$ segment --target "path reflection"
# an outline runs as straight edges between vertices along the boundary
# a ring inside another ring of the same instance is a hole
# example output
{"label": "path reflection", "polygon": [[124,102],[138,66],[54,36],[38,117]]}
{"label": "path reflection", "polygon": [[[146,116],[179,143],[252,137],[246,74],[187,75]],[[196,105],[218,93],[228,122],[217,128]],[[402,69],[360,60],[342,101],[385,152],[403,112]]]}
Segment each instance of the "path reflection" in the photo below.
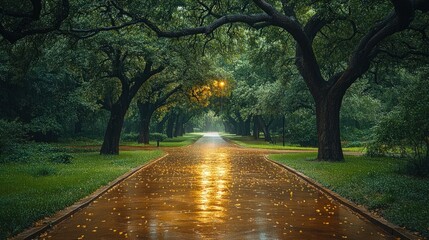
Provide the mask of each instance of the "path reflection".
{"label": "path reflection", "polygon": [[221,153],[213,152],[213,149],[205,149],[202,153],[203,160],[197,165],[195,167],[195,174],[197,177],[198,188],[194,193],[194,200],[197,207],[197,220],[202,224],[206,224],[221,223],[225,221],[226,213],[230,195],[229,192],[228,187],[231,183],[232,178],[231,173],[231,159],[227,153]]}
{"label": "path reflection", "polygon": [[110,190],[88,206],[40,237],[40,239],[163,239],[324,239],[396,239],[384,233],[380,229],[359,217],[289,173],[275,165],[264,160],[260,152],[244,149],[239,149],[225,142],[215,133],[201,139],[189,148],[174,149],[169,156],[148,167],[143,169],[116,187]]}

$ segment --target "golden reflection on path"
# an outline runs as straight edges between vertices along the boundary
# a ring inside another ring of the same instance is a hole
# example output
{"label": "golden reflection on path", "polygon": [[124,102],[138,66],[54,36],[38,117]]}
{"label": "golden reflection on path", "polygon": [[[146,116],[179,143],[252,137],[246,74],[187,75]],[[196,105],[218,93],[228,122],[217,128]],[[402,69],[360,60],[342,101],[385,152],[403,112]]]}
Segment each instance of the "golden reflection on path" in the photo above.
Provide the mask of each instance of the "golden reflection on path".
{"label": "golden reflection on path", "polygon": [[106,193],[86,207],[41,236],[40,239],[223,239],[371,239],[396,239],[367,221],[362,219],[291,174],[264,159],[261,152],[236,147],[223,141],[216,133],[204,136],[193,146],[171,150],[169,156],[143,169]]}
{"label": "golden reflection on path", "polygon": [[194,196],[195,203],[198,207],[197,218],[201,224],[210,224],[223,223],[225,220],[227,203],[229,202],[229,192],[228,187],[231,183],[232,176],[230,172],[231,168],[231,161],[227,153],[213,153],[213,151],[209,149],[204,149],[201,163],[195,167],[195,174],[197,177],[199,184],[199,188],[194,192]]}

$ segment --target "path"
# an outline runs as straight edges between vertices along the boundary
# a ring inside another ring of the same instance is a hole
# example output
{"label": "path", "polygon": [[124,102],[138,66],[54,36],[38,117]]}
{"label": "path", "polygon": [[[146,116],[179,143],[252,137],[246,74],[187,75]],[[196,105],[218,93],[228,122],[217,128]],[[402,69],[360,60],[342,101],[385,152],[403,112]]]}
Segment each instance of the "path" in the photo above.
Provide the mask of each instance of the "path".
{"label": "path", "polygon": [[347,209],[330,200],[323,194],[308,186],[293,175],[264,159],[261,151],[238,148],[226,142],[216,134],[207,134],[192,146],[173,150],[169,156],[135,174],[118,186],[110,190],[90,205],[55,227],[50,232],[43,234],[41,238],[58,239],[118,239],[122,238],[139,239],[356,239],[394,239],[372,224],[359,218]]}

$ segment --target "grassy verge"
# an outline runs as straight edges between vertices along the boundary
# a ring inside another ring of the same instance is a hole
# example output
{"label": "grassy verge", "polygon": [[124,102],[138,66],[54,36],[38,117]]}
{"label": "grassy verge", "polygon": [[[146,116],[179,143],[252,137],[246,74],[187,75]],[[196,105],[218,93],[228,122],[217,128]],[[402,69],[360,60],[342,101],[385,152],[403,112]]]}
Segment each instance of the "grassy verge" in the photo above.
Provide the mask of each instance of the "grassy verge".
{"label": "grassy verge", "polygon": [[[317,151],[317,147],[301,147],[301,146],[288,143],[284,144],[287,146],[282,146],[282,142],[270,143],[263,140],[265,139],[260,139],[256,140],[251,136],[239,136],[232,134],[228,134],[222,133],[221,136],[228,139],[234,143],[244,147],[255,148],[269,149],[288,150],[300,150],[313,151]],[[348,148],[344,148],[342,149],[346,152],[363,152],[365,148],[361,147],[352,147]]]}
{"label": "grassy verge", "polygon": [[5,163],[0,165],[0,239],[4,239],[9,236],[15,234],[32,225],[32,223],[44,217],[52,214],[72,204],[76,201],[90,194],[100,187],[108,183],[128,171],[134,168],[162,155],[162,151],[123,151],[119,156],[100,156],[98,152],[80,153],[73,153],[73,159],[71,164],[59,164],[47,162],[25,163]]}
{"label": "grassy verge", "polygon": [[[201,137],[203,136],[203,133],[187,133],[185,135],[173,138],[168,138],[161,142],[160,141],[160,146],[163,147],[179,147],[191,145]],[[122,142],[121,145],[132,146],[143,146],[143,144],[140,144],[134,141],[132,142]],[[156,146],[156,141],[150,141],[149,146]]]}
{"label": "grassy verge", "polygon": [[316,153],[299,153],[297,154],[280,154],[270,155],[269,158],[282,163],[295,169],[314,179],[344,197],[358,204],[365,205],[368,209],[376,212],[391,222],[404,227],[408,229],[422,233],[425,237],[429,237],[429,179],[410,177],[397,172],[403,166],[404,161],[399,159],[385,158],[371,158],[360,156],[347,156],[345,162],[336,163],[326,162],[320,162],[309,160],[315,158]]}

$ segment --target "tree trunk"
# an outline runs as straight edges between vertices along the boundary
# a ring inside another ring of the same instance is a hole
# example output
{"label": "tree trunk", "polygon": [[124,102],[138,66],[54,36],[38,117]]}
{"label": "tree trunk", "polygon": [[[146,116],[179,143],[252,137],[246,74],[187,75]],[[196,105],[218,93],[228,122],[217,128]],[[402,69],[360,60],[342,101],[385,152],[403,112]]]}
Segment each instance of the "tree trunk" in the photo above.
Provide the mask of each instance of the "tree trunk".
{"label": "tree trunk", "polygon": [[253,119],[253,124],[254,122],[253,129],[253,136],[255,140],[258,140],[260,137],[259,133],[259,129],[258,116],[254,116]]}
{"label": "tree trunk", "polygon": [[250,124],[251,126],[251,116],[249,116],[244,123],[244,136],[251,136],[251,132],[250,128],[251,130]]}
{"label": "tree trunk", "polygon": [[227,122],[229,125],[229,129],[230,129],[229,133],[236,134],[237,134],[238,130],[237,127],[237,123],[234,118],[233,118],[229,115],[227,115]]}
{"label": "tree trunk", "polygon": [[318,155],[317,159],[323,161],[343,161],[344,158],[341,146],[340,135],[340,127],[339,120],[341,103],[342,99],[342,95],[334,94],[326,94],[327,96],[319,98],[316,102],[316,117],[318,137]]}
{"label": "tree trunk", "polygon": [[100,152],[100,154],[111,155],[115,155],[119,154],[119,147],[120,137],[124,121],[126,110],[122,109],[121,107],[117,105],[112,107],[110,116],[108,124],[105,132],[104,139]]}
{"label": "tree trunk", "polygon": [[257,118],[257,122],[262,130],[264,134],[264,137],[265,141],[270,142],[272,141],[271,135],[269,129],[270,124],[271,126],[272,121],[270,121],[267,125],[265,122],[262,116],[258,115]]}
{"label": "tree trunk", "polygon": [[173,113],[171,113],[168,119],[167,124],[166,133],[168,137],[169,138],[173,138],[174,124],[176,120],[176,115]]}
{"label": "tree trunk", "polygon": [[149,144],[149,140],[150,130],[149,130],[151,118],[155,109],[155,107],[151,105],[153,104],[147,102],[145,103],[138,102],[139,115],[140,119],[138,143]]}
{"label": "tree trunk", "polygon": [[174,137],[183,136],[183,116],[184,115],[180,114],[176,117],[176,122],[174,130]]}

